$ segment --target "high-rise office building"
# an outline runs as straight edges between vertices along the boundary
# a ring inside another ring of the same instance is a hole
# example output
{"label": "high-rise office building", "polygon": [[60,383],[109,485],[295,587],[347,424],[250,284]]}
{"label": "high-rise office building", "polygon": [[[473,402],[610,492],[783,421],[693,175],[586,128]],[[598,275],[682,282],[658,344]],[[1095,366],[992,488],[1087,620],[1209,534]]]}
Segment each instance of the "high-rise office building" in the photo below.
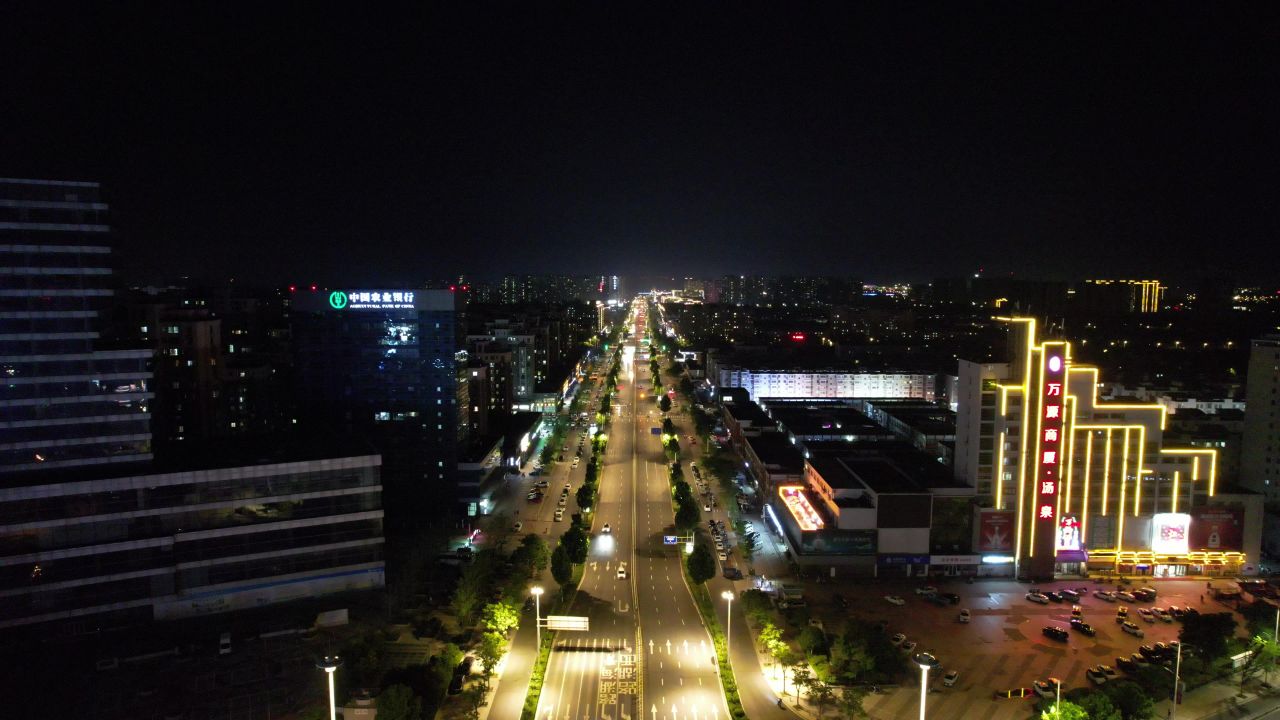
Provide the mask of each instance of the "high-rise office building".
{"label": "high-rise office building", "polygon": [[458,438],[457,383],[454,295],[450,290],[391,289],[341,289],[317,292],[300,292],[294,297],[292,314],[294,345],[298,354],[296,370],[302,406],[299,423],[320,425],[367,438],[382,454],[384,486],[392,500],[436,497],[453,476]]}
{"label": "high-rise office building", "polygon": [[1280,498],[1280,403],[1280,334],[1253,340],[1246,381],[1246,405],[1242,443],[1241,476],[1242,484],[1249,489],[1263,494],[1268,502]]}
{"label": "high-rise office building", "polygon": [[0,474],[146,461],[152,457],[149,406],[152,395],[149,349],[105,349],[98,347],[100,310],[113,294],[106,204],[100,201],[98,183],[13,179],[0,179],[0,371],[5,379],[0,389]]}

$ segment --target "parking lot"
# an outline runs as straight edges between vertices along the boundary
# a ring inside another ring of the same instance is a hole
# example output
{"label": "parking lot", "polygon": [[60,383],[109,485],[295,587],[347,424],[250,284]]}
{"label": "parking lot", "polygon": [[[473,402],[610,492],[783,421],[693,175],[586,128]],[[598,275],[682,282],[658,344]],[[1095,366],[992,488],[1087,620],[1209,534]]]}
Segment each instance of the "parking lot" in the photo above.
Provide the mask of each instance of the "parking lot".
{"label": "parking lot", "polygon": [[[935,583],[940,591],[955,593],[961,597],[957,605],[937,606],[913,592],[925,583],[881,580],[873,582],[824,584],[805,588],[813,615],[836,629],[843,614],[830,600],[832,593],[840,593],[850,601],[850,611],[861,617],[886,620],[888,633],[901,633],[918,644],[914,652],[929,652],[938,658],[942,667],[930,673],[929,713],[948,718],[1023,718],[1027,710],[1024,700],[993,700],[993,692],[1031,686],[1036,680],[1059,677],[1065,690],[1090,684],[1084,673],[1097,664],[1116,665],[1116,656],[1130,656],[1140,645],[1176,640],[1181,625],[1176,622],[1145,622],[1136,611],[1141,607],[1191,606],[1202,612],[1222,612],[1230,609],[1202,595],[1205,588],[1203,581],[1160,580],[1147,583],[1159,593],[1154,603],[1106,602],[1091,595],[1094,589],[1114,590],[1116,586],[1076,580],[1039,584],[1043,591],[1087,586],[1091,593],[1079,600],[1084,620],[1097,630],[1093,638],[1071,630],[1065,643],[1044,637],[1041,629],[1048,624],[1069,629],[1072,602],[1037,604],[1024,599],[1030,585],[1004,580],[980,580],[972,584],[961,581]],[[906,717],[918,707],[918,676],[900,687],[871,696],[867,706],[874,717]],[[1115,619],[1118,606],[1128,606],[1130,617],[1143,631],[1142,639],[1123,632]],[[943,687],[941,679],[951,669],[960,672],[954,687]],[[970,610],[971,621],[964,625],[956,619],[961,608]],[[901,597],[906,603],[899,607],[883,599],[886,594]]]}

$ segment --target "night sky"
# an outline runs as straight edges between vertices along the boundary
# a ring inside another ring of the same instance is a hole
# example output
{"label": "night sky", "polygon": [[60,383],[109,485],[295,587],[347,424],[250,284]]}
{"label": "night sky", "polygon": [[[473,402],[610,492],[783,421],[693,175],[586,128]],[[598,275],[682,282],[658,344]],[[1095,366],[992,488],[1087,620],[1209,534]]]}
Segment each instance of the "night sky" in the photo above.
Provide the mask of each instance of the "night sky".
{"label": "night sky", "polygon": [[130,10],[29,3],[8,6],[0,33],[0,175],[102,181],[125,275],[147,281],[195,275],[277,283],[410,281],[466,273],[548,272],[710,276],[728,273],[846,274],[885,282],[976,272],[1032,277],[1221,275],[1243,281],[1277,281],[1280,228],[1280,22],[1275,3],[1087,4],[844,3],[797,11],[798,3],[636,5],[628,12],[600,2],[590,12],[542,3],[462,3],[381,15],[374,4],[331,5],[234,3],[194,12],[183,3],[149,3]]}

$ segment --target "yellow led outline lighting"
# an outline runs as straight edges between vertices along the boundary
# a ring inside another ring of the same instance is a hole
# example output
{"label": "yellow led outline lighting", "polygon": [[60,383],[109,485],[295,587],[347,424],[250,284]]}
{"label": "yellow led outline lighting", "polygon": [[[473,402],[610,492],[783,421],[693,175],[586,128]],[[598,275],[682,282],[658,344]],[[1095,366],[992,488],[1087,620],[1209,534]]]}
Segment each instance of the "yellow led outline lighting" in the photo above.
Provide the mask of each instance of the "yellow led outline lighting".
{"label": "yellow led outline lighting", "polygon": [[[1089,492],[1091,484],[1086,477],[1083,482],[1083,488],[1081,534],[1082,538],[1086,537],[1089,507]],[[1090,431],[1086,431],[1086,461],[1085,459],[1086,468],[1085,472],[1086,476],[1090,475],[1092,471],[1092,444],[1093,433]]]}
{"label": "yellow led outline lighting", "polygon": [[1176,470],[1175,469],[1173,477],[1173,491],[1172,495],[1173,497],[1171,511],[1176,514],[1177,510],[1180,475],[1180,471]]}
{"label": "yellow led outline lighting", "polygon": [[1112,433],[1111,429],[1107,429],[1104,450],[1103,493],[1100,508],[1101,516],[1107,517],[1107,507],[1109,496],[1109,474],[1111,459],[1111,441]]}
{"label": "yellow led outline lighting", "polygon": [[1065,499],[1062,512],[1070,512],[1071,502],[1071,495],[1073,487],[1075,422],[1076,400],[1072,394],[1066,394],[1064,401],[1064,408],[1069,407],[1069,412],[1064,410],[1064,434],[1063,438],[1067,446],[1067,467],[1065,483]]}
{"label": "yellow led outline lighting", "polygon": [[1128,456],[1130,432],[1127,428],[1122,437],[1122,463],[1120,471],[1120,481],[1121,485],[1120,494],[1117,510],[1118,525],[1117,540],[1117,548],[1123,548],[1123,536],[1125,512],[1124,512],[1127,484]]}
{"label": "yellow led outline lighting", "polygon": [[1001,431],[998,435],[998,441],[996,460],[996,475],[997,479],[995,501],[995,506],[997,510],[1003,510],[1003,447],[1005,440],[1005,431]]}
{"label": "yellow led outline lighting", "polygon": [[[1036,429],[1035,449],[1026,465],[1034,468],[1032,485],[1030,490],[1027,494],[1031,505],[1031,524],[1029,529],[1028,550],[1028,557],[1034,557],[1035,539],[1036,530],[1038,523],[1038,485],[1041,481],[1039,472],[1041,455],[1042,429],[1042,424],[1044,416],[1044,397],[1042,391],[1036,393]],[[1043,344],[1032,351],[1040,356],[1036,366],[1036,386],[1043,389],[1044,379],[1045,350]]]}
{"label": "yellow led outline lighting", "polygon": [[1208,496],[1214,496],[1216,492],[1216,463],[1218,453],[1216,449],[1204,448],[1163,448],[1159,451],[1163,454],[1176,455],[1188,455],[1193,456],[1193,466],[1192,477],[1188,480],[1193,483],[1200,480],[1198,467],[1200,456],[1209,456],[1210,468],[1208,481],[1209,485]]}
{"label": "yellow led outline lighting", "polygon": [[1167,408],[1160,403],[1144,404],[1122,404],[1102,403],[1097,396],[1097,388],[1099,384],[1099,368],[1091,366],[1070,367],[1070,371],[1088,372],[1093,375],[1091,395],[1092,406],[1095,412],[1114,409],[1121,410],[1143,410],[1158,411],[1160,415],[1160,430],[1166,429],[1167,415]]}
{"label": "yellow led outline lighting", "polygon": [[1142,484],[1142,477],[1144,473],[1142,465],[1142,453],[1145,448],[1145,430],[1144,426],[1139,426],[1138,432],[1139,436],[1138,441],[1140,450],[1138,456],[1137,465],[1135,469],[1135,488],[1133,514],[1134,518],[1139,516]]}
{"label": "yellow led outline lighting", "polygon": [[1035,327],[1036,323],[1035,318],[996,317],[997,320],[1009,322],[1027,322],[1026,358],[1022,381],[1023,401],[1022,406],[1022,422],[1020,428],[1019,472],[1017,509],[1017,520],[1015,530],[1014,558],[1016,564],[1021,556],[1022,515],[1024,510],[1025,500],[1024,489],[1025,483],[1027,422],[1027,414],[1030,406],[1029,397],[1030,363],[1034,348]]}

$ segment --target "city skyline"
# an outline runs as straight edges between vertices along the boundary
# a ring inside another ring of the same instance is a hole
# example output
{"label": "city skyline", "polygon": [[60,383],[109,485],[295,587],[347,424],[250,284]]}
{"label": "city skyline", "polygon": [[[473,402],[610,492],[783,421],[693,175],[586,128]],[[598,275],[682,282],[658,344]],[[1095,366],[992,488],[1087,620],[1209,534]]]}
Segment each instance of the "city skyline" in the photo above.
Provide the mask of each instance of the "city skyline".
{"label": "city skyline", "polygon": [[1276,172],[1263,159],[1275,154],[1274,45],[1264,41],[1276,21],[1272,10],[1111,8],[1104,24],[1088,14],[1026,8],[988,20],[959,7],[900,9],[885,6],[794,11],[686,9],[675,19],[646,14],[514,12],[432,8],[394,18],[259,13],[250,24],[234,11],[194,11],[168,17],[100,8],[65,17],[37,7],[17,11],[3,44],[16,98],[0,163],[6,176],[98,181],[109,203],[123,275],[138,279],[204,274],[278,284],[303,275],[318,283],[388,282],[412,267],[425,276],[483,272],[688,274],[818,274],[837,264],[862,277],[915,282],[978,271],[1023,277],[1228,277],[1244,285],[1274,278],[1277,262],[1265,250],[1277,230],[1265,203],[1277,190]]}

